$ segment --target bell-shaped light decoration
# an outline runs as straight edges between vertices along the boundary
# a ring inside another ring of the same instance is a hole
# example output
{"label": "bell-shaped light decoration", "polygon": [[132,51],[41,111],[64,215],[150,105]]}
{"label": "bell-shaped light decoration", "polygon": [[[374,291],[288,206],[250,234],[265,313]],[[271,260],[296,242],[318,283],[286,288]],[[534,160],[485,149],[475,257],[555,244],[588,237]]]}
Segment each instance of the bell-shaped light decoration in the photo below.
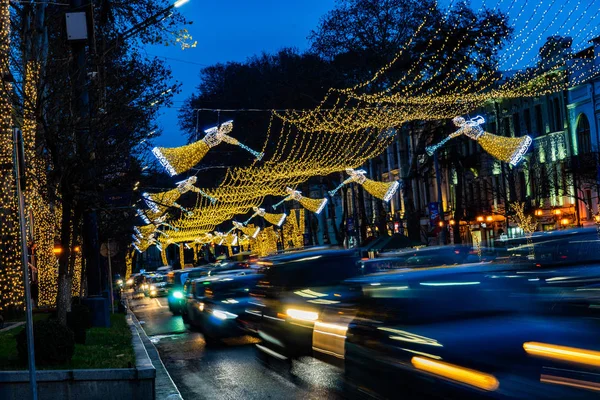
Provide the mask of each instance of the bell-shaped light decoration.
{"label": "bell-shaped light decoration", "polygon": [[252,238],[256,238],[260,231],[260,227],[255,227],[251,225],[247,226],[243,224],[236,221],[233,221],[233,225],[238,229],[242,231],[245,234]]}
{"label": "bell-shaped light decoration", "polygon": [[355,170],[351,168],[347,168],[345,172],[351,176],[345,180],[333,190],[328,192],[332,196],[334,196],[340,188],[349,183],[354,182],[363,186],[366,191],[375,197],[383,200],[389,202],[398,189],[399,185],[399,181],[383,182],[374,181],[365,177],[366,171],[362,170]]}
{"label": "bell-shaped light decoration", "polygon": [[302,196],[300,191],[294,190],[288,187],[285,191],[289,194],[285,198],[278,203],[272,206],[274,210],[285,201],[294,200],[298,201],[304,208],[318,214],[323,210],[328,201],[327,198],[318,199],[314,199]]}
{"label": "bell-shaped light decoration", "polygon": [[194,143],[184,146],[173,148],[155,147],[152,151],[159,161],[171,176],[173,176],[188,171],[200,162],[208,152],[210,148],[214,147],[223,142],[238,146],[253,154],[258,161],[263,157],[263,153],[257,152],[244,145],[234,138],[228,135],[233,129],[233,121],[230,120],[225,122],[217,127],[217,126],[205,130],[206,134],[204,138]]}

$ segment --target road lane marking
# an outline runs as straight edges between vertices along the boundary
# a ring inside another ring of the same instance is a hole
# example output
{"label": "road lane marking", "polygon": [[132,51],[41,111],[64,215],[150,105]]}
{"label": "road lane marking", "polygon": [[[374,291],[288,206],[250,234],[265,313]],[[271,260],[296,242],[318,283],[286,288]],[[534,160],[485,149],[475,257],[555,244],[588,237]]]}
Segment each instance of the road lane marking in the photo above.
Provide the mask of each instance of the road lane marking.
{"label": "road lane marking", "polygon": [[156,301],[157,305],[161,308],[165,308],[165,306],[161,305],[161,304],[158,298],[153,299]]}

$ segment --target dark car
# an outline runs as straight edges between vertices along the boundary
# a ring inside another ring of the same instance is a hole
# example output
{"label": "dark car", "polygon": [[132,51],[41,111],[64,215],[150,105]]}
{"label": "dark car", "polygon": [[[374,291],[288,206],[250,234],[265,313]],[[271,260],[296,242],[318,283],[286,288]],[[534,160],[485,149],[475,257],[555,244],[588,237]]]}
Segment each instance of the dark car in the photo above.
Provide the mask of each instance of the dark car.
{"label": "dark car", "polygon": [[[238,326],[238,316],[244,312],[253,299],[250,295],[250,291],[257,283],[262,276],[258,274],[251,274],[247,275],[223,275],[217,279],[196,281],[196,295],[191,303],[194,310],[190,310],[188,317],[189,324],[202,332],[207,343],[212,343],[224,338],[240,336],[246,333]],[[198,288],[201,284],[202,288]]]}
{"label": "dark car", "polygon": [[180,315],[185,304],[185,300],[184,285],[187,280],[196,278],[207,275],[209,268],[207,267],[198,267],[194,268],[190,268],[181,270],[172,271],[167,274],[168,302],[169,310],[175,315]]}
{"label": "dark car", "polygon": [[144,283],[144,294],[148,297],[152,298],[157,297],[167,296],[168,292],[166,276],[159,274],[152,274],[154,275],[147,276]]}
{"label": "dark car", "polygon": [[[539,282],[530,280],[527,276],[479,272],[469,268],[449,268],[417,271],[412,273],[387,273],[348,281],[347,285],[361,294],[353,300],[353,308],[329,310],[328,317],[318,321],[315,331],[323,324],[330,332],[336,326],[341,337],[345,337],[344,353],[346,381],[350,388],[366,397],[373,394],[378,398],[397,398],[399,393],[408,398],[570,398],[593,398],[597,395],[584,389],[599,390],[600,355],[599,322],[591,319],[578,319],[548,314],[537,300]],[[349,310],[353,315],[347,329],[334,316]],[[327,346],[319,342],[317,346],[327,350]]]}
{"label": "dark car", "polygon": [[192,278],[188,277],[183,287],[184,299],[184,303],[180,308],[184,321],[189,322],[191,318],[193,318],[198,309],[199,305],[204,297],[204,289],[209,282],[218,280],[227,277],[231,277],[251,275],[255,275],[258,269],[254,268],[233,269],[225,268],[213,268],[208,271],[203,271],[200,273],[200,277]]}
{"label": "dark car", "polygon": [[265,267],[264,276],[250,294],[255,298],[240,318],[240,323],[246,330],[257,333],[263,341],[257,347],[265,354],[282,359],[286,359],[312,353],[312,333],[314,323],[318,318],[323,306],[334,300],[326,300],[322,299],[333,294],[333,289],[343,280],[359,274],[359,269],[356,264],[359,254],[350,250],[321,250],[274,256],[257,262]]}

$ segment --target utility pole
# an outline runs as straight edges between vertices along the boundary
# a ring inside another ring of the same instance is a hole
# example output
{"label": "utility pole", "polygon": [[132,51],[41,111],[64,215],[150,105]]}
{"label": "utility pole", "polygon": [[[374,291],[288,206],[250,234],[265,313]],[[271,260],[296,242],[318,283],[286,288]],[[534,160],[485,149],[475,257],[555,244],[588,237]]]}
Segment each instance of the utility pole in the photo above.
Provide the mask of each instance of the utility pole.
{"label": "utility pole", "polygon": [[[90,40],[89,34],[94,28],[86,26],[86,31],[83,37],[70,38],[72,50],[72,61],[71,68],[73,80],[75,87],[74,108],[79,120],[75,131],[78,157],[92,165],[94,157],[89,122],[90,114],[90,98],[88,89],[87,60],[86,48]],[[96,210],[86,209],[83,215],[83,251],[86,262],[88,295],[96,296],[101,294],[101,274],[99,264],[99,246]],[[90,10],[89,3],[84,4],[82,0],[71,0],[71,12],[67,14],[67,25],[69,18],[74,18],[83,13],[86,21],[91,21],[87,14]],[[87,180],[93,184],[95,180],[95,170],[91,166],[87,171]]]}
{"label": "utility pole", "polygon": [[16,178],[16,190],[18,201],[20,228],[21,256],[22,260],[25,295],[26,317],[26,330],[28,357],[28,363],[31,391],[33,400],[38,400],[37,389],[34,344],[33,329],[32,308],[31,291],[29,279],[28,251],[27,244],[25,199],[24,198],[23,190],[26,186],[25,177],[25,165],[23,145],[23,140],[21,131],[15,128],[13,132],[14,156],[14,162]]}
{"label": "utility pole", "polygon": [[441,185],[441,173],[439,165],[438,156],[437,150],[434,154],[434,166],[436,178],[437,191],[438,207],[439,216],[441,224],[440,229],[440,244],[446,244],[446,226],[445,215],[443,207],[443,201]]}

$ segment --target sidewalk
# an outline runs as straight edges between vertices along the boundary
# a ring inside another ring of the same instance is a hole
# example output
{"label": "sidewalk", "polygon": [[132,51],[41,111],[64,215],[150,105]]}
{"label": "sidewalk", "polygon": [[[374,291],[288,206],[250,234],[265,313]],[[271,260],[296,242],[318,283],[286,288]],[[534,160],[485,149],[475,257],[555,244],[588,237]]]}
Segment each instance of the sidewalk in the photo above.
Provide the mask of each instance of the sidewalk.
{"label": "sidewalk", "polygon": [[164,365],[155,346],[151,341],[142,327],[134,313],[130,309],[128,311],[134,325],[137,330],[155,369],[156,369],[155,390],[155,396],[156,400],[183,400],[179,391],[171,378]]}

